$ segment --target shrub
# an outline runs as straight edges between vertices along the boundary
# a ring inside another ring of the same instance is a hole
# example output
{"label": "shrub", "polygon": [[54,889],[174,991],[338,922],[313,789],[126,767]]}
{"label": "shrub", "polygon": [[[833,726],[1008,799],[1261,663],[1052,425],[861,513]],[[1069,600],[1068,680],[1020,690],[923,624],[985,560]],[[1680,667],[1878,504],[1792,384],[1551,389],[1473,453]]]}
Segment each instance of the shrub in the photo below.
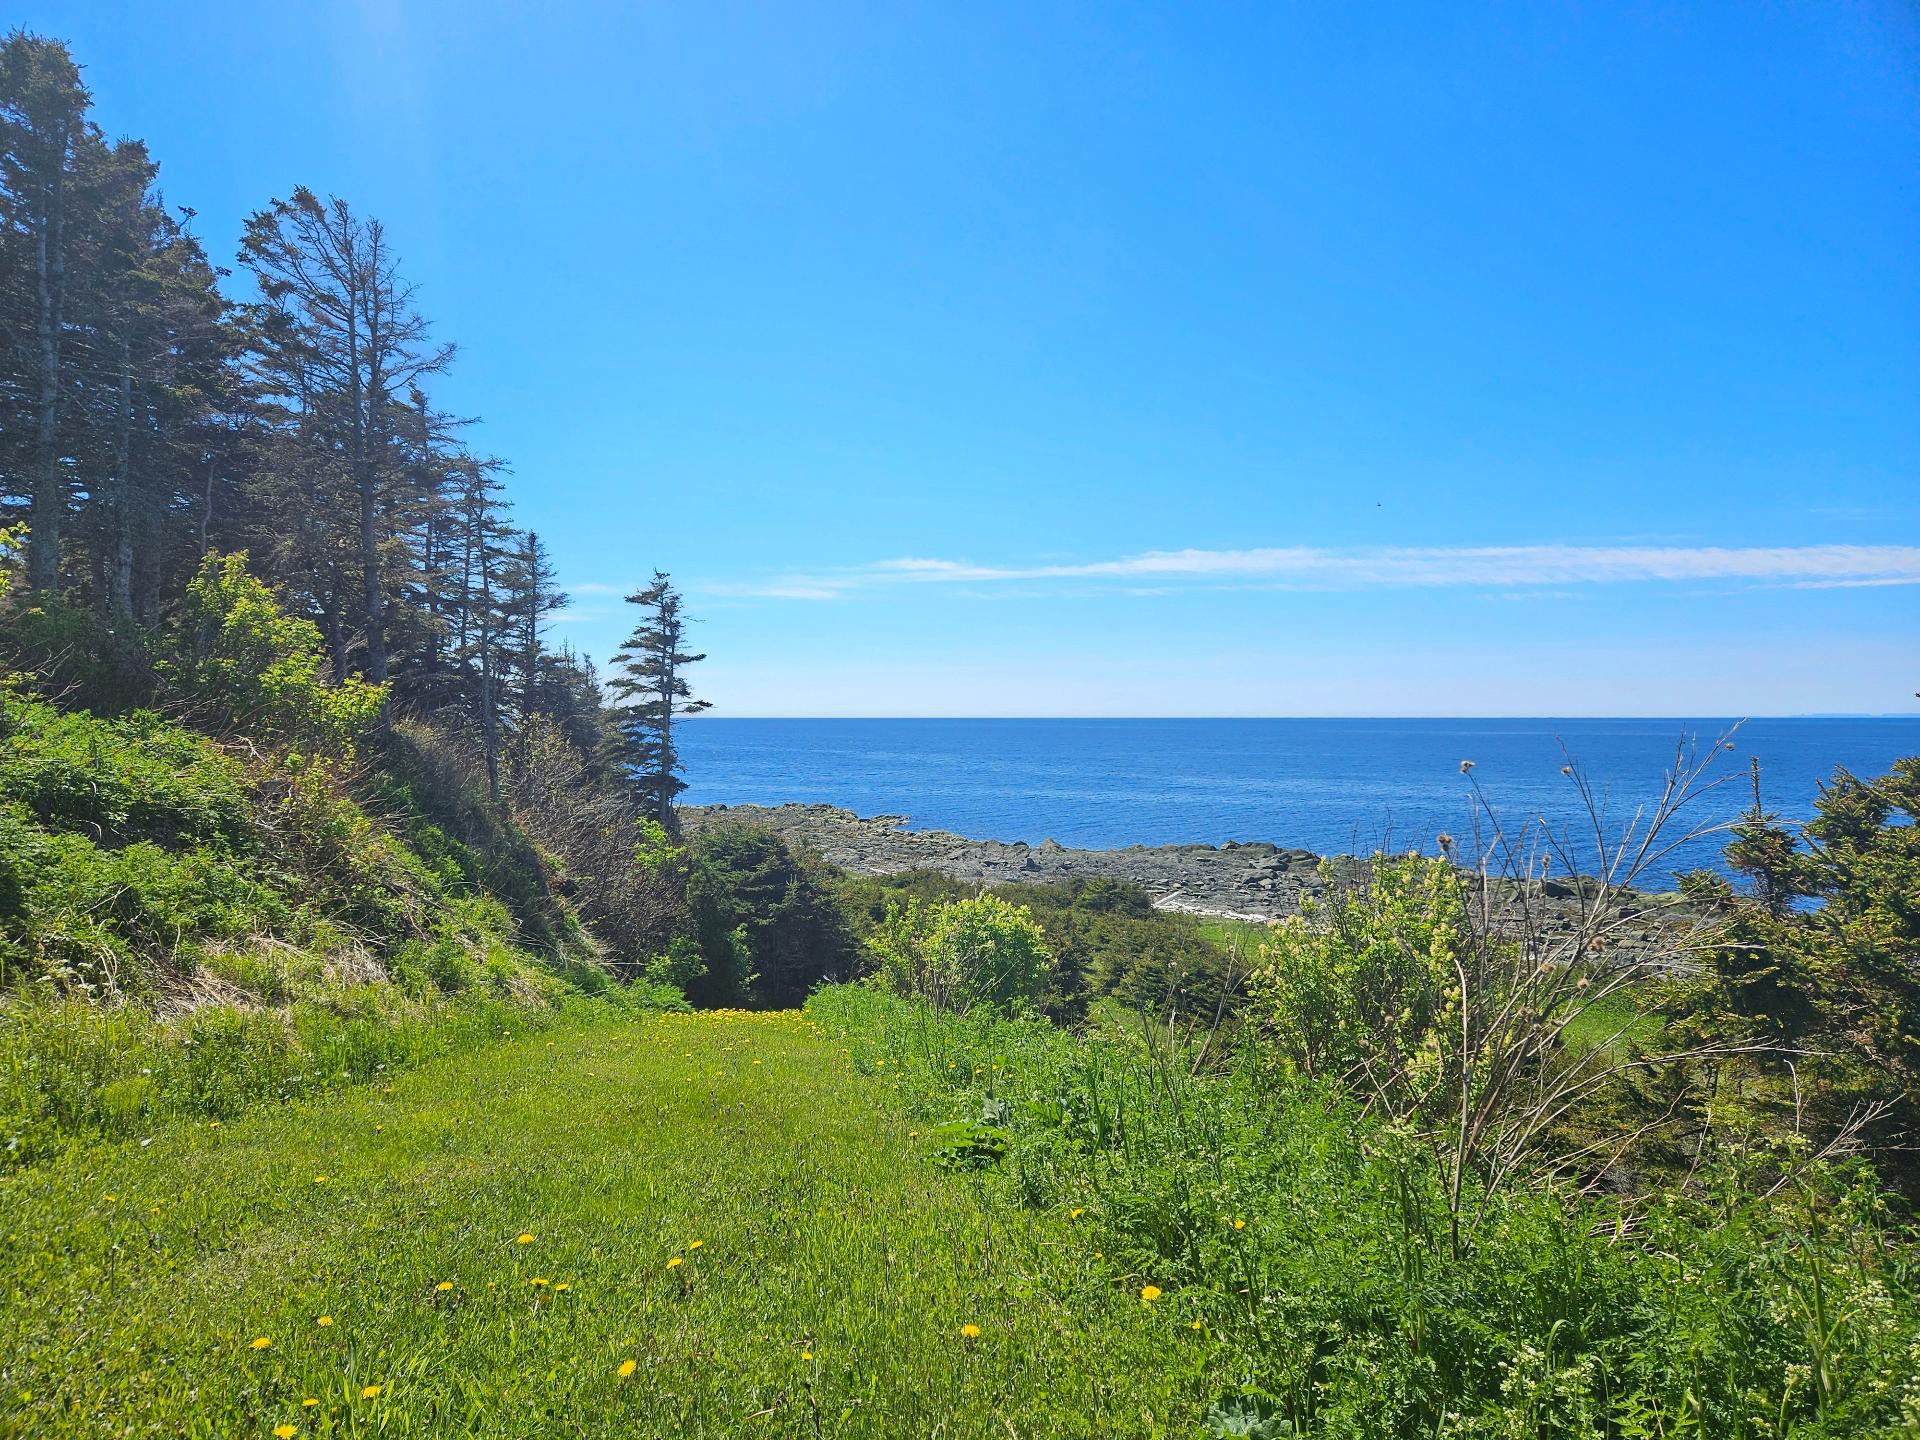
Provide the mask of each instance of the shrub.
{"label": "shrub", "polygon": [[174,688],[204,723],[227,729],[263,729],[288,740],[337,748],[348,746],[379,714],[387,701],[387,689],[348,675],[327,681],[322,635],[311,621],[285,614],[267,586],[246,571],[246,553],[208,554],[187,590],[188,650],[165,670]]}
{"label": "shrub", "polygon": [[881,983],[898,994],[926,999],[941,1011],[963,1013],[979,1006],[1008,1012],[1031,1010],[1041,993],[1054,962],[1042,932],[1029,911],[989,893],[929,907],[914,899],[895,907],[867,943]]}
{"label": "shrub", "polygon": [[819,861],[792,851],[774,831],[746,825],[724,825],[701,834],[689,848],[688,903],[695,935],[706,969],[689,987],[689,997],[702,1004],[726,1004],[745,998],[774,1007],[795,1006],[822,980],[849,978],[855,956],[848,924]]}

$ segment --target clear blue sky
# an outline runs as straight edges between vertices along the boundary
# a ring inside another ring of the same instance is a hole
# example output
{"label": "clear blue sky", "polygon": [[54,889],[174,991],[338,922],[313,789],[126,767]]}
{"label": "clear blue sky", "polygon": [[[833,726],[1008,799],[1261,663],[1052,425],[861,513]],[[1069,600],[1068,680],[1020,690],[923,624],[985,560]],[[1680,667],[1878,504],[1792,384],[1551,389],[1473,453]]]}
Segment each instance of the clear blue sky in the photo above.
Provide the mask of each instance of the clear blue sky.
{"label": "clear blue sky", "polygon": [[519,519],[547,537],[578,604],[556,630],[603,659],[628,625],[616,595],[658,565],[676,575],[701,619],[705,690],[727,714],[1708,714],[1915,710],[1920,660],[1920,24],[1910,4],[1116,5],[336,4],[13,3],[8,18],[73,43],[108,131],[146,137],[215,254],[230,258],[244,212],[304,182],[385,220],[440,334],[463,347],[441,401],[485,420],[481,444],[512,461]]}

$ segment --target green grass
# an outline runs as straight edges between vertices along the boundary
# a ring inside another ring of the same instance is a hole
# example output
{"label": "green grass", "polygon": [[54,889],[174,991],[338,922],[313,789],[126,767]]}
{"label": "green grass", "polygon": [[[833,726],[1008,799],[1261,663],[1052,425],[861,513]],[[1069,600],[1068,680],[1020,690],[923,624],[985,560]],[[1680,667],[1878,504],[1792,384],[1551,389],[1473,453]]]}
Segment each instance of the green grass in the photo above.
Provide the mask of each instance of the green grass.
{"label": "green grass", "polygon": [[8,1264],[0,1317],[0,1435],[269,1436],[282,1424],[307,1435],[1021,1435],[1192,1434],[1212,1342],[1165,1306],[1147,1306],[1063,1212],[1031,1213],[996,1205],[979,1178],[937,1170],[884,1075],[865,1076],[807,1019],[791,1014],[578,1019],[329,1098],[160,1129],[148,1143],[96,1144],[0,1181]]}

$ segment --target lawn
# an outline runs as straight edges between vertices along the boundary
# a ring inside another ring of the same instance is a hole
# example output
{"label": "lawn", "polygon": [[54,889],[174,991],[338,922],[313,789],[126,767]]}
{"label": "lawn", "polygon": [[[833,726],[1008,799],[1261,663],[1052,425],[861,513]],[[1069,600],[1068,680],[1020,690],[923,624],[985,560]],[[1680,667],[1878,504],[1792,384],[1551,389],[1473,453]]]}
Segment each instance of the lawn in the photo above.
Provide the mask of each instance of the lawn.
{"label": "lawn", "polygon": [[881,1074],[866,1077],[803,1016],[786,1014],[602,1017],[451,1058],[342,1095],[217,1123],[177,1123],[146,1139],[91,1147],[0,1182],[9,1263],[0,1315],[0,1435],[360,1436],[701,1436],[1190,1434],[1205,1401],[1209,1339],[1153,1305],[1107,1267],[1067,1216],[996,1207],[970,1176],[937,1170]]}

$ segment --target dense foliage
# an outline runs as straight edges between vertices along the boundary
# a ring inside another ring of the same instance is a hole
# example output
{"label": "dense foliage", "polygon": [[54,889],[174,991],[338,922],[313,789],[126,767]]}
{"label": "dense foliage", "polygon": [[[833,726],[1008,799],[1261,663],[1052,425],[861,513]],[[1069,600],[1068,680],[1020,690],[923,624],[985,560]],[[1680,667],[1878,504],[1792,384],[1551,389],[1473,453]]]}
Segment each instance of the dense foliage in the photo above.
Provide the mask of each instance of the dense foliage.
{"label": "dense foliage", "polygon": [[1397,1437],[1406,1435],[1845,1436],[1903,1433],[1920,1422],[1920,1289],[1914,1285],[1916,1237],[1899,1225],[1864,1171],[1811,1166],[1775,1195],[1758,1195],[1731,1161],[1694,1188],[1635,1207],[1535,1188],[1492,1195],[1484,1222],[1463,1254],[1451,1252],[1445,1172],[1428,1152],[1326,1079],[1279,1080],[1264,1045],[1244,1045],[1224,1067],[1191,1069],[1192,1050],[1146,1033],[1096,1031],[1083,1035],[981,1009],[963,1017],[854,986],[820,993],[808,1013],[848,1041],[861,1068],[895,1078],[930,1161],[991,1172],[1005,1201],[1073,1222],[1088,1262],[1175,1331],[1192,1330],[1214,1348],[1207,1434]]}

